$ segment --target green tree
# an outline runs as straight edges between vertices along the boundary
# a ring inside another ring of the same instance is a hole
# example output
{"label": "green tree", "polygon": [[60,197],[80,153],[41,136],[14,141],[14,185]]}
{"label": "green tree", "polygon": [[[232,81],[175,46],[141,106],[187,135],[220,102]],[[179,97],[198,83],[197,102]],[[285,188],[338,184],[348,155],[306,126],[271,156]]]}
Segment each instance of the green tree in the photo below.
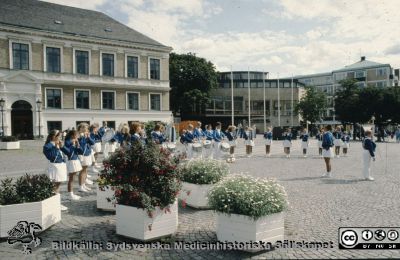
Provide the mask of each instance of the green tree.
{"label": "green tree", "polygon": [[217,87],[217,73],[214,65],[210,62],[203,58],[198,57],[194,54],[190,53],[186,54],[182,54],[170,53],[170,86],[171,84],[170,100],[171,108],[174,114],[180,112],[182,117],[190,115],[194,112],[197,114],[204,112],[206,106],[210,100],[210,94],[211,90]]}
{"label": "green tree", "polygon": [[315,87],[311,86],[307,86],[305,95],[301,99],[297,104],[295,108],[295,112],[300,114],[304,121],[310,121],[312,124],[322,119],[323,112],[327,110],[327,98],[325,93],[318,91]]}
{"label": "green tree", "polygon": [[391,87],[389,88],[385,88],[385,90],[383,94],[383,105],[382,110],[383,108],[382,115],[384,119],[386,119],[387,122],[391,122],[393,124],[400,124],[400,112],[399,114],[400,106],[400,88],[398,87]]}

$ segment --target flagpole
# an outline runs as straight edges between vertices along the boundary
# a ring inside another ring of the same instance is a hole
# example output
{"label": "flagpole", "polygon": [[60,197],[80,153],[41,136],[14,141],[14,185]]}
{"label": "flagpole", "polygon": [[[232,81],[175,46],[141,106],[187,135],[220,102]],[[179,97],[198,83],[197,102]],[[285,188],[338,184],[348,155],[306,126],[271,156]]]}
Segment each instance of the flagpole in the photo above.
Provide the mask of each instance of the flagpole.
{"label": "flagpole", "polygon": [[251,99],[250,94],[251,96],[250,87],[250,72],[248,67],[248,127],[251,127]]}
{"label": "flagpole", "polygon": [[233,94],[234,96],[233,83],[233,74],[232,65],[231,67],[231,111],[232,109],[231,114],[231,122],[232,120],[231,124],[234,125],[234,98]]}
{"label": "flagpole", "polygon": [[265,73],[263,70],[263,94],[264,108],[263,112],[264,120],[264,132],[266,132],[266,93],[265,78]]}
{"label": "flagpole", "polygon": [[293,117],[294,111],[294,88],[293,75],[292,73],[291,86],[291,125],[293,128],[294,124],[294,115]]}
{"label": "flagpole", "polygon": [[278,98],[278,125],[280,128],[281,124],[281,120],[280,105],[280,87],[279,72],[277,75],[277,88],[278,92],[277,90]]}

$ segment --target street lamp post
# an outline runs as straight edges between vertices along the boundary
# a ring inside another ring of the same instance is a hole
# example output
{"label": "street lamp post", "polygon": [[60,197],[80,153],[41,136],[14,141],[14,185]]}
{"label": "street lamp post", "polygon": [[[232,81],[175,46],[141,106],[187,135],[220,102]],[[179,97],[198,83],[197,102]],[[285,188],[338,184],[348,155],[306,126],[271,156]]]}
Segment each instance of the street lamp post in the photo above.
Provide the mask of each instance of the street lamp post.
{"label": "street lamp post", "polygon": [[2,120],[1,118],[2,132],[2,136],[5,136],[4,125],[4,111],[5,101],[2,97],[0,100],[0,105]]}
{"label": "street lamp post", "polygon": [[38,128],[39,132],[38,130],[39,136],[40,139],[41,137],[41,113],[40,115],[41,111],[42,113],[41,108],[42,103],[39,98],[36,103],[37,107],[38,117],[38,123],[39,123],[38,125],[39,129]]}

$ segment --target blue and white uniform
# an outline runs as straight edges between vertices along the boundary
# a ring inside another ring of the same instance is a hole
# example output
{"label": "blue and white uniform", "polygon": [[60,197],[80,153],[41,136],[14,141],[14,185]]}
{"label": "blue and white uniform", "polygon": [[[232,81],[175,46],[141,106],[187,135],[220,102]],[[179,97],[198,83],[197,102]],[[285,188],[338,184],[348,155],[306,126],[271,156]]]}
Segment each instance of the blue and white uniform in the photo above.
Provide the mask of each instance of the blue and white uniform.
{"label": "blue and white uniform", "polygon": [[233,132],[227,131],[225,134],[231,147],[236,147],[237,143],[236,141],[237,137],[237,132],[235,131]]}
{"label": "blue and white uniform", "polygon": [[188,159],[192,159],[193,157],[193,147],[195,136],[193,131],[187,131],[184,138],[185,138],[185,140],[187,156]]}
{"label": "blue and white uniform", "polygon": [[153,140],[156,144],[158,144],[162,145],[166,140],[165,136],[159,131],[152,131],[151,135]]}
{"label": "blue and white uniform", "polygon": [[101,142],[102,138],[100,134],[98,133],[91,132],[90,134],[90,138],[95,142],[93,146],[92,144],[92,152],[95,153],[100,153],[102,151]]}
{"label": "blue and white uniform", "polygon": [[371,160],[371,159],[376,157],[375,156],[376,145],[373,140],[369,137],[366,137],[363,142],[363,177],[366,178],[371,178],[370,168]]}
{"label": "blue and white uniform", "polygon": [[265,141],[265,145],[272,145],[272,143],[273,135],[271,131],[267,131],[266,133],[265,131],[263,138],[264,136]]}
{"label": "blue and white uniform", "polygon": [[89,137],[81,136],[78,140],[81,148],[81,152],[79,154],[79,158],[81,162],[82,166],[91,166],[93,162],[92,159],[92,150],[91,146],[95,144],[94,140]]}
{"label": "blue and white uniform", "polygon": [[49,142],[43,146],[43,153],[48,160],[49,160],[48,173],[50,179],[55,182],[63,182],[67,181],[67,169],[66,164],[63,157],[63,154],[59,148],[57,148],[54,142]]}
{"label": "blue and white uniform", "polygon": [[334,145],[334,138],[331,132],[330,131],[323,133],[322,141],[322,145],[323,149],[322,156],[325,158],[333,158],[333,153],[332,148]]}
{"label": "blue and white uniform", "polygon": [[213,147],[213,130],[207,130],[203,132],[204,134],[205,140],[206,138],[207,143],[211,142],[211,144],[209,148],[204,147],[203,152],[203,158],[210,158],[212,157]]}
{"label": "blue and white uniform", "polygon": [[245,132],[244,130],[243,137],[245,141],[245,145],[248,146],[254,146],[254,142],[253,137],[254,139],[253,132],[253,131],[246,130]]}
{"label": "blue and white uniform", "polygon": [[343,144],[342,146],[343,148],[347,148],[348,149],[350,145],[350,136],[347,134],[343,134],[341,139]]}
{"label": "blue and white uniform", "polygon": [[80,161],[79,158],[79,154],[84,152],[83,151],[80,147],[73,145],[73,141],[69,138],[65,140],[64,145],[61,149],[64,154],[65,154],[67,158],[66,162],[67,168],[67,172],[70,173],[80,172],[82,170],[82,166]]}
{"label": "blue and white uniform", "polygon": [[225,136],[223,132],[219,129],[215,129],[213,132],[214,148],[214,159],[220,159],[221,157],[221,152],[220,148],[221,142]]}
{"label": "blue and white uniform", "polygon": [[336,131],[333,133],[334,141],[334,146],[339,147],[341,147],[343,144],[341,139],[342,137],[342,132],[340,131]]}
{"label": "blue and white uniform", "polygon": [[195,128],[194,130],[194,134],[195,138],[197,138],[199,140],[205,137],[205,132],[200,128]]}
{"label": "blue and white uniform", "polygon": [[309,134],[307,133],[305,133],[300,136],[301,142],[301,148],[304,149],[308,149],[309,141]]}
{"label": "blue and white uniform", "polygon": [[292,139],[292,133],[285,133],[283,136],[284,140],[283,141],[283,147],[288,148],[290,148],[292,145],[291,141]]}

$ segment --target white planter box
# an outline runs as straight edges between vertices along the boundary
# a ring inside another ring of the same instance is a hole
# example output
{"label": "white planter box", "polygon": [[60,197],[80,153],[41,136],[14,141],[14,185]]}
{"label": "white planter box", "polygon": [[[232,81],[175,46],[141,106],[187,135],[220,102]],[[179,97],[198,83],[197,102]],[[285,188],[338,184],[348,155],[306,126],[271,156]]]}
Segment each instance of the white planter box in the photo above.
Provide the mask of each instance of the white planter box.
{"label": "white planter box", "polygon": [[134,207],[116,204],[116,234],[144,241],[150,240],[173,234],[176,232],[178,225],[178,203],[176,202],[170,206],[170,212],[165,212],[157,207],[153,214],[152,218],[149,217],[146,210]]}
{"label": "white planter box", "polygon": [[17,142],[0,142],[0,150],[7,150],[20,149],[20,141],[15,141]]}
{"label": "white planter box", "polygon": [[113,198],[114,194],[114,191],[112,187],[105,187],[105,190],[103,191],[99,189],[98,184],[97,187],[96,197],[97,203],[97,208],[102,210],[115,211],[115,199],[112,199],[113,200],[109,202],[107,199],[108,198]]}
{"label": "white planter box", "polygon": [[43,231],[61,220],[61,212],[60,195],[58,194],[39,202],[24,203],[20,204],[4,205],[0,205],[0,237],[8,237],[7,232],[13,228],[19,221],[24,221],[33,222],[40,225]]}
{"label": "white planter box", "polygon": [[[284,213],[281,212],[260,218],[255,221],[251,218],[247,216],[235,214],[228,215],[221,213],[217,213],[217,228],[216,226],[217,237],[219,241],[223,241],[234,242],[234,241],[241,242],[258,241],[269,242],[273,245],[277,240],[284,241]],[[246,250],[249,251],[260,251],[258,250]]]}
{"label": "white planter box", "polygon": [[204,185],[188,183],[186,182],[182,182],[182,189],[179,195],[179,199],[184,200],[188,206],[195,207],[193,208],[205,209],[209,208],[208,203],[208,194],[209,190],[213,187],[213,184],[204,184]]}

